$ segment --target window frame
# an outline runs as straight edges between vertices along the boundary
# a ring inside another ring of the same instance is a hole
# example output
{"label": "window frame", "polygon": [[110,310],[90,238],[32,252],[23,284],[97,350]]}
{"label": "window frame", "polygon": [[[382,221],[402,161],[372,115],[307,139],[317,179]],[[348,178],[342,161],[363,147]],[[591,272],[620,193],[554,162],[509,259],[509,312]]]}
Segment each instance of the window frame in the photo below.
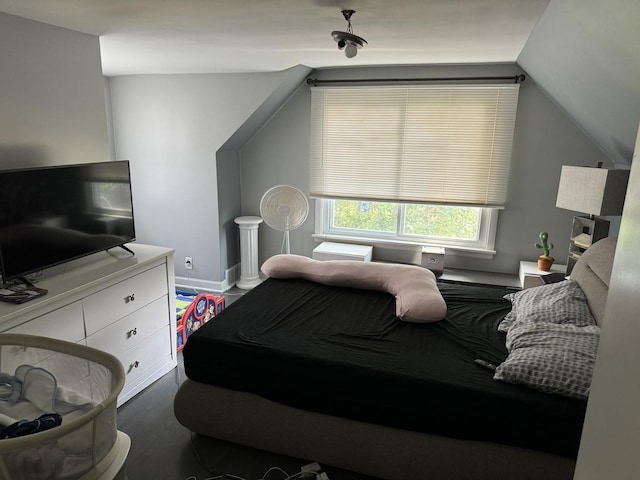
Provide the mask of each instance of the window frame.
{"label": "window frame", "polygon": [[478,207],[481,211],[478,240],[468,240],[401,234],[400,229],[404,214],[404,204],[399,204],[398,219],[396,223],[396,232],[392,233],[354,229],[336,228],[331,225],[334,199],[325,199],[315,198],[316,211],[315,233],[314,238],[322,240],[360,241],[374,243],[381,246],[386,245],[414,245],[444,247],[448,254],[479,257],[484,258],[492,258],[495,253],[495,242],[499,212],[501,208]]}

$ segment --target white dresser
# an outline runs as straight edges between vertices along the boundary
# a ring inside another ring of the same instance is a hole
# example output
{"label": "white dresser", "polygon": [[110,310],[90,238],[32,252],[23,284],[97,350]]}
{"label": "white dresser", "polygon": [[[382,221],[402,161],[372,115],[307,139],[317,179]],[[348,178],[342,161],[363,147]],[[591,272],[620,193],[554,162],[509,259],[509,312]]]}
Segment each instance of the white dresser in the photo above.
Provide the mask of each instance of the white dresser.
{"label": "white dresser", "polygon": [[20,305],[0,302],[0,333],[22,333],[52,337],[83,344],[109,352],[120,359],[126,372],[126,382],[118,401],[118,407],[159,378],[177,366],[176,349],[175,287],[173,249],[132,243],[127,245],[136,255],[119,248],[96,254],[47,270],[36,286],[47,289],[48,294]]}

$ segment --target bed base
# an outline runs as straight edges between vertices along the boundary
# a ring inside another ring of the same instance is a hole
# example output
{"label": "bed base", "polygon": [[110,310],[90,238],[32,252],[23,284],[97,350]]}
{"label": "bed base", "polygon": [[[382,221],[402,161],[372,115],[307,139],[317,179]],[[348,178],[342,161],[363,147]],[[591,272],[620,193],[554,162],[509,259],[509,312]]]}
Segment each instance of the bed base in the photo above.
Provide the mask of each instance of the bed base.
{"label": "bed base", "polygon": [[231,390],[186,379],[177,392],[174,402],[174,413],[179,422],[194,433],[278,454],[310,461],[387,480],[412,480],[423,478],[434,480],[540,480],[572,480],[576,460],[538,451],[486,442],[463,440],[397,429],[301,410],[271,401],[250,393]]}

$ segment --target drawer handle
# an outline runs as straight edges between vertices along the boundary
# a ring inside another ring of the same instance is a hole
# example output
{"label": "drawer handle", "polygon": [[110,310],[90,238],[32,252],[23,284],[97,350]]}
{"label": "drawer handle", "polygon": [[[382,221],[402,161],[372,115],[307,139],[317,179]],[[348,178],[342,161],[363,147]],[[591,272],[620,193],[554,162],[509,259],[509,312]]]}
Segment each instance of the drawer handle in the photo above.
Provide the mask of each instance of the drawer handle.
{"label": "drawer handle", "polygon": [[125,303],[127,303],[135,301],[135,294],[132,293],[132,294],[125,297]]}
{"label": "drawer handle", "polygon": [[136,360],[131,364],[129,368],[129,372],[130,372],[134,369],[138,368],[139,365],[139,361]]}
{"label": "drawer handle", "polygon": [[136,335],[137,333],[137,328],[133,328],[127,332],[127,338],[129,338]]}

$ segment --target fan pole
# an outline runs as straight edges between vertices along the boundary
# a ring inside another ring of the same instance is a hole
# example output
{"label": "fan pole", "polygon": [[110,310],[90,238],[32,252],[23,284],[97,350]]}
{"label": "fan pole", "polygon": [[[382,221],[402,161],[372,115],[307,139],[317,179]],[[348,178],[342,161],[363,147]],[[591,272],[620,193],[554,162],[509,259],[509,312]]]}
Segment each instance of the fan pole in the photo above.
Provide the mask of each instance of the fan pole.
{"label": "fan pole", "polygon": [[287,206],[287,212],[285,228],[284,235],[284,252],[282,253],[290,254],[290,238],[289,231],[290,231],[289,216],[290,210]]}
{"label": "fan pole", "polygon": [[235,217],[235,223],[239,225],[240,233],[241,263],[241,274],[240,279],[236,284],[238,288],[245,289],[251,289],[262,282],[259,276],[258,259],[258,226],[264,220],[260,217],[254,216]]}
{"label": "fan pole", "polygon": [[282,253],[286,254],[290,254],[290,246],[289,229],[284,230],[284,242],[283,249]]}

